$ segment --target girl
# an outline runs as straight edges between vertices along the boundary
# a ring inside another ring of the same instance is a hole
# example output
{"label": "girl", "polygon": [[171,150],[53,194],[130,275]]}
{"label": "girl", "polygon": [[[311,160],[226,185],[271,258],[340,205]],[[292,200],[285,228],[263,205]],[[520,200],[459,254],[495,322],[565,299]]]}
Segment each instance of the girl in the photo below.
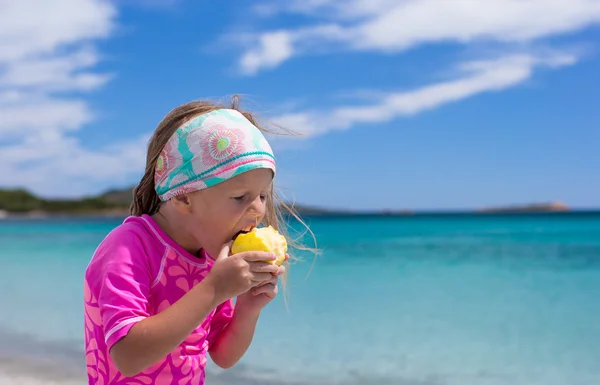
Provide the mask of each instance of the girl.
{"label": "girl", "polygon": [[250,344],[260,312],[276,296],[278,279],[285,271],[285,264],[280,267],[264,262],[276,258],[267,252],[249,252],[230,255],[231,240],[242,231],[248,231],[262,222],[282,231],[278,208],[290,209],[282,202],[276,202],[272,184],[276,169],[273,152],[251,114],[238,110],[236,97],[229,109],[206,102],[187,103],[171,111],[158,126],[149,143],[145,174],[136,188],[130,216],[104,239],[95,252],[85,273],[85,336],[87,371],[89,384],[204,384],[207,353],[219,367],[229,368],[243,356]]}

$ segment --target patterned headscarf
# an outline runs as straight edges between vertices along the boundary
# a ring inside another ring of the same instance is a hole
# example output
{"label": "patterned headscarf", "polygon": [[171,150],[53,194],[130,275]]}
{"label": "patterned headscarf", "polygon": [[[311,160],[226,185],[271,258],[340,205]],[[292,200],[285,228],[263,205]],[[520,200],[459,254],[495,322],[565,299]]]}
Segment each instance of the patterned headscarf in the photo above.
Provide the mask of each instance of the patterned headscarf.
{"label": "patterned headscarf", "polygon": [[177,195],[196,191],[213,186],[251,169],[266,168],[275,171],[275,161],[272,149],[260,130],[256,127],[237,110],[227,109],[220,109],[196,117],[179,127],[164,147],[157,161],[155,171],[155,189],[161,201],[166,201]]}

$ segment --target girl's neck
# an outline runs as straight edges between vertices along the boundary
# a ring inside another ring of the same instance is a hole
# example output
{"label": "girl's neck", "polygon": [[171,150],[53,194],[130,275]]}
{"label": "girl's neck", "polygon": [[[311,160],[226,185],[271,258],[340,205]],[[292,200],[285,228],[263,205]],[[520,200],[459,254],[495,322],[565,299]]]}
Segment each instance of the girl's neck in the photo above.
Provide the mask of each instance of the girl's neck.
{"label": "girl's neck", "polygon": [[164,232],[175,242],[192,255],[200,257],[201,246],[197,242],[197,241],[183,230],[181,224],[181,218],[172,218],[174,217],[161,209],[156,213],[152,215],[153,219]]}

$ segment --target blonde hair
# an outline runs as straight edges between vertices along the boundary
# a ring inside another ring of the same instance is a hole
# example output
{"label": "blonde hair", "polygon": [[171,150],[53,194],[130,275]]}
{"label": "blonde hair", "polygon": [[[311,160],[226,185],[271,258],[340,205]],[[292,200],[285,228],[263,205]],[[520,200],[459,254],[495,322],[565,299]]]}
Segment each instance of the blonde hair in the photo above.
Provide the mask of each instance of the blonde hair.
{"label": "blonde hair", "polygon": [[[169,139],[179,127],[187,121],[197,116],[216,110],[226,108],[235,109],[241,113],[263,133],[272,134],[278,134],[278,132],[270,130],[259,124],[255,115],[240,108],[240,98],[237,94],[230,98],[230,105],[226,106],[215,102],[207,101],[192,101],[176,107],[166,115],[156,128],[148,143],[145,173],[134,190],[132,203],[130,207],[130,212],[132,216],[152,215],[159,211],[161,202],[156,192],[154,183],[155,165],[160,154]],[[266,201],[266,210],[263,224],[272,226],[285,236],[290,247],[300,250],[316,251],[316,240],[311,230],[294,209],[283,200],[273,188]],[[315,249],[302,246],[300,242],[290,239],[287,229],[284,225],[286,221],[286,215],[293,217],[301,223],[311,235],[315,243]],[[289,252],[291,261],[299,259]],[[294,134],[293,132],[278,126],[289,134]]]}

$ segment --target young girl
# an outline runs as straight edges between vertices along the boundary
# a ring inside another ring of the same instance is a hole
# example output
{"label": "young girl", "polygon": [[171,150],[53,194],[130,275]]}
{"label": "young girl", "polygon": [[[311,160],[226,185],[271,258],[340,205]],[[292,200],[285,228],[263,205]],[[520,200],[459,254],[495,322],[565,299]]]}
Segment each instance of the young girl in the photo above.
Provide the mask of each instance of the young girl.
{"label": "young girl", "polygon": [[206,102],[187,103],[171,111],[158,126],[149,143],[145,174],[136,188],[130,216],[104,239],[95,252],[85,274],[85,337],[87,369],[89,384],[204,384],[207,355],[220,367],[229,368],[243,356],[250,344],[260,312],[277,294],[278,279],[286,269],[266,262],[276,257],[266,252],[249,252],[230,255],[231,240],[242,231],[249,231],[261,222],[283,231],[278,211],[280,207],[290,209],[281,202],[277,202],[272,183],[276,170],[273,152],[251,114],[238,110],[236,98],[229,109]]}

